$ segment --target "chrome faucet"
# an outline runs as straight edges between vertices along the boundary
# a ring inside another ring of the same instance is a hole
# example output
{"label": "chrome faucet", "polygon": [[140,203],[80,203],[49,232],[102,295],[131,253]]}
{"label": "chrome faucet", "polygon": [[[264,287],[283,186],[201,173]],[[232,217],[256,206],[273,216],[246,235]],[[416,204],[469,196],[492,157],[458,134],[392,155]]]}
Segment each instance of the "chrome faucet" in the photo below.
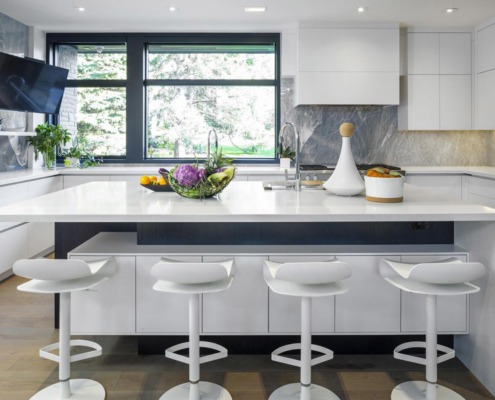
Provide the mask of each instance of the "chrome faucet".
{"label": "chrome faucet", "polygon": [[299,133],[295,126],[290,122],[285,122],[282,127],[279,137],[279,145],[283,144],[282,143],[282,139],[284,135],[285,131],[288,126],[291,126],[294,132],[296,145],[295,152],[295,187],[294,187],[296,191],[300,191],[301,189],[300,161],[300,138]]}
{"label": "chrome faucet", "polygon": [[210,156],[211,149],[211,145],[210,138],[212,133],[214,134],[215,140],[215,150],[218,150],[218,137],[216,131],[213,129],[209,131],[207,139],[207,158],[211,157]]}

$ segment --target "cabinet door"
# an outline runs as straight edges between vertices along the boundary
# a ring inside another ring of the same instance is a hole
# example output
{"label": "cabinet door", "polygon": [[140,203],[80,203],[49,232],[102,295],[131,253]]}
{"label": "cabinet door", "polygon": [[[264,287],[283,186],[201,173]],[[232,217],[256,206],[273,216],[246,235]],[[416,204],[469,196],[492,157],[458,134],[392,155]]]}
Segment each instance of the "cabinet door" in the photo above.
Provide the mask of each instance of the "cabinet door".
{"label": "cabinet door", "polygon": [[[203,295],[203,333],[268,333],[268,287],[264,281],[262,272],[263,262],[266,257],[256,256],[240,256],[234,258],[235,277],[231,286],[227,291]],[[217,257],[211,256],[205,256],[202,261],[210,262],[228,259],[228,256]]]}
{"label": "cabinet door", "polygon": [[[96,286],[90,290],[73,293],[71,305],[71,324],[72,332],[76,334],[135,334],[135,257],[123,256],[116,258],[118,264],[116,272],[110,279]],[[79,258],[85,260],[92,260],[105,258],[105,256],[89,257]]]}
{"label": "cabinet door", "polygon": [[[25,200],[28,198],[28,186],[27,181],[23,183],[14,184],[10,185],[0,186],[0,207]],[[19,225],[22,221],[17,222],[0,222],[0,231],[10,228],[14,226]]]}
{"label": "cabinet door", "polygon": [[[158,292],[153,290],[153,286],[156,281],[150,274],[152,266],[160,260],[161,256],[137,256],[136,281],[136,312],[137,316],[136,327],[136,333],[143,333],[186,334],[188,331],[188,301],[189,297],[186,295]],[[165,257],[180,262],[201,262],[201,256],[172,256],[162,255]]]}
{"label": "cabinet door", "polygon": [[1,274],[11,269],[15,261],[28,257],[26,244],[28,231],[28,224],[23,224],[3,232],[0,232],[0,274]]}
{"label": "cabinet door", "polygon": [[90,182],[95,181],[109,181],[111,177],[104,175],[65,175],[64,178],[64,189],[79,185]]}
{"label": "cabinet door", "polygon": [[[364,255],[362,256],[337,256],[341,261],[348,262],[352,268],[352,275],[347,282],[349,289],[348,293],[336,296],[335,301],[335,333],[400,333],[400,291],[385,281],[380,274],[379,270],[380,256]],[[399,257],[387,257],[388,259],[399,260]]]}
{"label": "cabinet door", "polygon": [[489,70],[491,71],[484,72],[477,75],[477,101],[477,129],[484,130],[491,130],[495,129],[495,114],[494,110],[495,98],[495,70]]}
{"label": "cabinet door", "polygon": [[452,33],[440,33],[440,74],[464,74],[471,75],[472,67],[471,33],[454,32]]}
{"label": "cabinet door", "polygon": [[482,29],[477,32],[477,41],[476,39],[477,47],[477,72],[480,73],[491,70],[495,69],[495,54],[494,50],[495,36],[495,23]]}
{"label": "cabinet door", "polygon": [[440,120],[439,93],[440,79],[439,75],[410,75],[407,77],[408,103],[408,130],[438,130],[440,127]]}
{"label": "cabinet door", "polygon": [[471,75],[440,75],[440,130],[468,130],[472,129],[471,107]]}
{"label": "cabinet door", "polygon": [[[50,222],[34,222],[28,224],[28,256],[33,257],[42,254],[54,246],[54,236],[55,234],[54,223]],[[63,189],[63,178],[59,176],[47,178],[28,182],[28,194],[29,198],[43,195]]]}
{"label": "cabinet door", "polygon": [[495,180],[482,178],[478,177],[474,177],[470,176],[468,182],[468,200],[476,203],[491,207],[495,207]]}
{"label": "cabinet door", "polygon": [[[292,296],[282,295],[275,293],[269,290],[269,333],[295,333],[299,334],[301,330],[301,298]],[[312,301],[312,333],[334,333],[334,296],[328,296],[326,297],[315,297]],[[270,257],[270,260],[278,262],[306,262],[327,261],[333,259],[333,256],[315,256],[305,255],[301,256]]]}
{"label": "cabinet door", "polygon": [[440,198],[446,198],[452,200],[462,200],[462,175],[412,175],[406,173],[406,183],[422,187],[427,189],[429,193],[434,193]]}
{"label": "cabinet door", "polygon": [[439,74],[440,68],[439,60],[440,42],[438,33],[408,33],[407,53],[408,67],[407,74]]}
{"label": "cabinet door", "polygon": [[[467,296],[438,296],[437,305],[437,328],[439,333],[460,333],[467,332],[468,328],[467,317],[468,311],[468,305]],[[401,332],[424,332],[426,327],[426,296],[401,291]],[[445,254],[443,255],[403,256],[401,261],[411,263],[430,262],[448,259],[453,255]],[[462,255],[455,256],[465,262],[467,257]]]}

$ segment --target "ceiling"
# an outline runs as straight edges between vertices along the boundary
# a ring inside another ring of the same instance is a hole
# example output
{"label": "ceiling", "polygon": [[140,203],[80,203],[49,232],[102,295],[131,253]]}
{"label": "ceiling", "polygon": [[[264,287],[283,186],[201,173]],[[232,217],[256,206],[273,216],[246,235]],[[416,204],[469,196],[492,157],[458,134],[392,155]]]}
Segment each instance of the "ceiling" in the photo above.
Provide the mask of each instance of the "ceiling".
{"label": "ceiling", "polygon": [[[399,22],[402,26],[433,27],[473,27],[483,22],[495,17],[495,0],[208,0],[45,0],[41,1],[25,0],[0,0],[0,12],[30,26],[34,26],[48,32],[73,31],[139,31],[144,32],[149,31],[212,30],[249,30],[280,29],[293,26],[299,21],[336,21],[345,22],[364,21]],[[267,6],[266,13],[244,13],[244,6]],[[446,14],[445,9],[450,7],[459,8],[456,13]],[[367,8],[366,13],[356,13],[358,5]],[[74,7],[85,6],[89,11],[79,12]],[[169,11],[169,6],[175,6],[178,10],[174,12]]]}

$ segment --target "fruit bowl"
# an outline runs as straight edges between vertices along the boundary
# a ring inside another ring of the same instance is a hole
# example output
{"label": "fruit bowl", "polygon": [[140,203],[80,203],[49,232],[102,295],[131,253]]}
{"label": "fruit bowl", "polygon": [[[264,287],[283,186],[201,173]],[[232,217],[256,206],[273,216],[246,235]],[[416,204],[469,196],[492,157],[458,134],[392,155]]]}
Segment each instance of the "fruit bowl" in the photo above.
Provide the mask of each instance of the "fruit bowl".
{"label": "fruit bowl", "polygon": [[150,184],[144,185],[146,184],[139,184],[143,187],[152,191],[159,192],[174,192],[174,191],[169,184],[163,185],[156,185]]}
{"label": "fruit bowl", "polygon": [[217,185],[213,185],[209,182],[205,182],[196,186],[192,188],[180,185],[171,173],[169,179],[169,183],[171,187],[176,193],[185,198],[198,199],[210,198],[218,194],[224,190],[232,180],[233,176],[230,178],[223,181]]}

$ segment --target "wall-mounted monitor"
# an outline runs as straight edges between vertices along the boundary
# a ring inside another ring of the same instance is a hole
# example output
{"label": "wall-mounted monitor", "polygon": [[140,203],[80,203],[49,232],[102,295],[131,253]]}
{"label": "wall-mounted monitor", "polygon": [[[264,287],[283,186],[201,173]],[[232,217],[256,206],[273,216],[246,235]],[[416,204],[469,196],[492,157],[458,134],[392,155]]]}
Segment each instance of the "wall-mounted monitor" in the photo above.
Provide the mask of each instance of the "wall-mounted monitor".
{"label": "wall-mounted monitor", "polygon": [[16,111],[25,111],[39,113],[54,114],[58,114],[66,84],[69,70],[45,64],[44,62],[31,59],[23,58],[0,52],[0,109]]}

